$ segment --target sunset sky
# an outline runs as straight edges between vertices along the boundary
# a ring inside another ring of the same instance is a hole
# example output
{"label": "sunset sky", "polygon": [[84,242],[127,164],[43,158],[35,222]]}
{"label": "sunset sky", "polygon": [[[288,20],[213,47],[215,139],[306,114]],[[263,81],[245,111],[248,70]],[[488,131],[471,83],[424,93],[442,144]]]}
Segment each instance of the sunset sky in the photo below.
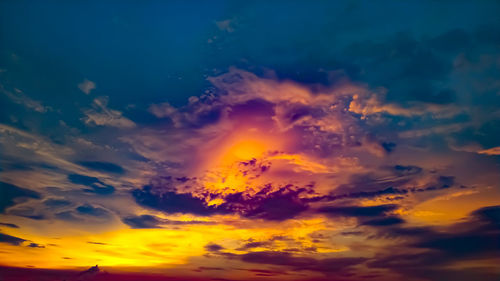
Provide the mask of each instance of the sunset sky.
{"label": "sunset sky", "polygon": [[500,1],[61,1],[24,1],[0,0],[0,280],[260,280],[487,281],[500,280],[500,67]]}

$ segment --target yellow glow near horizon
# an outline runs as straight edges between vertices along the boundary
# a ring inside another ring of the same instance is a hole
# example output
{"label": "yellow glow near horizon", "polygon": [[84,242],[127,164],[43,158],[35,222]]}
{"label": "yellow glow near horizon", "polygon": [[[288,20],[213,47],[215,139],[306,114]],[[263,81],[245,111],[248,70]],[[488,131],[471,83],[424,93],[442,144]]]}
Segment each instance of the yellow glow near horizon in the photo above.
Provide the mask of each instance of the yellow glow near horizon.
{"label": "yellow glow near horizon", "polygon": [[[263,222],[255,224],[245,224],[249,228],[242,228],[238,226],[219,224],[207,227],[203,225],[194,225],[177,229],[131,229],[125,228],[98,234],[52,237],[23,233],[23,237],[46,247],[42,249],[16,246],[12,245],[4,245],[0,254],[0,261],[9,262],[8,265],[21,267],[34,266],[41,268],[84,268],[97,264],[103,267],[129,268],[138,267],[144,267],[158,271],[190,264],[190,258],[203,256],[206,252],[205,245],[212,243],[220,244],[226,248],[224,251],[229,252],[240,253],[240,251],[234,250],[242,246],[241,241],[246,241],[251,238],[261,241],[268,241],[272,236],[288,233],[289,237],[301,243],[304,248],[312,246],[311,241],[303,240],[308,234],[326,228],[321,219],[312,219],[299,222],[289,221],[279,225]],[[281,250],[291,247],[284,241],[276,241],[275,250]],[[20,230],[13,230],[9,235],[20,235]],[[226,219],[234,220],[234,217],[227,217]]]}

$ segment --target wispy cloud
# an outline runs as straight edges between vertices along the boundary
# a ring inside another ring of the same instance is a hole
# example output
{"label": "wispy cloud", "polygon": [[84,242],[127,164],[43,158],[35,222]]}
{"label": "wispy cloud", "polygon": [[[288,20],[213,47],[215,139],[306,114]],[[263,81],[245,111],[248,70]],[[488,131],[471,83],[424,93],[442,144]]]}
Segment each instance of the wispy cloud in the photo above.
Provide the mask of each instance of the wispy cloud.
{"label": "wispy cloud", "polygon": [[22,91],[16,88],[15,87],[14,92],[6,90],[3,85],[0,84],[0,92],[1,92],[5,95],[13,102],[24,106],[29,109],[36,111],[40,113],[45,113],[53,110],[50,106],[46,106],[44,105],[39,101],[34,100],[29,97]]}
{"label": "wispy cloud", "polygon": [[125,129],[133,128],[137,126],[133,121],[123,116],[121,111],[110,109],[107,107],[108,101],[108,97],[99,97],[93,100],[92,107],[94,108],[83,111],[86,116],[81,119],[88,125],[106,126],[115,127]]}
{"label": "wispy cloud", "polygon": [[500,155],[500,146],[496,147],[495,147],[488,149],[486,149],[478,151],[479,154],[494,155]]}

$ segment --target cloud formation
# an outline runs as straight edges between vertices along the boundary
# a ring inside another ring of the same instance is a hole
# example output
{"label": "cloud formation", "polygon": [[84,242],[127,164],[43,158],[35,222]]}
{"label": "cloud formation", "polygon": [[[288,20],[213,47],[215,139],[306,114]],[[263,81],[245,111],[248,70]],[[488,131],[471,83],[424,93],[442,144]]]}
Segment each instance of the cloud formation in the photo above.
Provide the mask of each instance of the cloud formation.
{"label": "cloud formation", "polygon": [[[210,2],[197,9],[177,3],[131,4],[114,9],[111,21],[107,13],[94,13],[91,27],[81,16],[87,14],[69,4],[62,7],[48,3],[23,6],[0,2],[0,15],[7,28],[0,35],[0,103],[5,105],[0,112],[0,260],[13,268],[1,267],[4,278],[85,280],[310,280],[381,281],[496,280],[498,276],[498,207],[500,203],[498,163],[500,71],[497,2],[459,3],[408,1],[403,6],[389,1],[361,6],[354,1],[282,4],[254,2],[228,5]],[[129,274],[129,270],[155,272],[151,275]],[[78,270],[42,270],[36,268],[65,268]],[[87,11],[101,11],[89,2]],[[21,13],[29,15],[21,21],[15,16]],[[108,96],[96,96],[100,90]]]}

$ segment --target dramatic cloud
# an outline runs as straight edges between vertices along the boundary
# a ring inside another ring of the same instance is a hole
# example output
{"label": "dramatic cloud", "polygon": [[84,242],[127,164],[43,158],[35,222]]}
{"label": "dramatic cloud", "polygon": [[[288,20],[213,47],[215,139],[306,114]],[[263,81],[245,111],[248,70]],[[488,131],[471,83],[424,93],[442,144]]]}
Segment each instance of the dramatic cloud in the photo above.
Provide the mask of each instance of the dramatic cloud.
{"label": "dramatic cloud", "polygon": [[189,213],[204,216],[208,216],[216,214],[223,214],[236,213],[248,218],[280,221],[292,218],[307,210],[309,206],[298,196],[302,193],[306,193],[307,189],[290,186],[275,189],[271,186],[265,186],[252,196],[248,196],[241,193],[234,193],[226,195],[207,194],[224,200],[220,205],[208,205],[204,198],[193,197],[190,193],[177,193],[174,191],[169,191],[168,187],[159,187],[145,186],[141,189],[137,189],[131,192],[138,204],[168,213]]}
{"label": "dramatic cloud", "polygon": [[161,2],[143,5],[138,2],[109,9],[88,2],[85,12],[72,4],[62,6],[49,3],[22,5],[0,0],[0,105],[0,173],[0,276],[9,280],[222,280],[465,281],[498,279],[500,182],[499,166],[500,112],[500,45],[497,2],[459,2],[387,1],[370,4],[351,1],[298,2],[291,5],[255,2],[226,4],[216,2],[198,3],[198,7],[181,3]]}
{"label": "dramatic cloud", "polygon": [[208,206],[204,200],[193,196],[189,193],[177,193],[173,191],[163,190],[151,187],[152,186],[145,186],[141,189],[137,189],[132,192],[132,194],[138,204],[154,209],[166,212],[167,213],[189,213],[204,216],[211,215],[217,213],[224,212],[226,211],[212,206]]}
{"label": "dramatic cloud", "polygon": [[299,198],[300,193],[306,192],[306,189],[296,189],[287,186],[274,191],[269,186],[262,189],[253,196],[249,198],[245,198],[242,194],[237,193],[226,197],[224,206],[229,209],[237,210],[239,212],[244,216],[250,218],[258,218],[268,220],[280,221],[292,218],[308,209],[308,205]]}

